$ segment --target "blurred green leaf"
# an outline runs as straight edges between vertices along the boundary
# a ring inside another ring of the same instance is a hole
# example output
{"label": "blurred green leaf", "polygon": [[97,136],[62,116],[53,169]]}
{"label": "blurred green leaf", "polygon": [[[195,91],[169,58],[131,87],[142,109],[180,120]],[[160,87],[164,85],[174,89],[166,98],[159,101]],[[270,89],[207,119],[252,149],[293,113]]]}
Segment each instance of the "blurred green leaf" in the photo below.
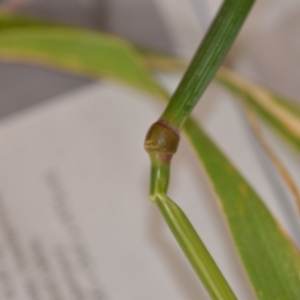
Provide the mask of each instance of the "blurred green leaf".
{"label": "blurred green leaf", "polygon": [[185,254],[196,273],[201,280],[207,291],[211,297],[211,299],[220,300],[235,300],[237,299],[223,275],[220,271],[213,259],[192,225],[180,207],[169,198],[163,195],[158,195],[155,201],[169,227],[181,248]]}
{"label": "blurred green leaf", "polygon": [[290,239],[268,210],[256,193],[230,162],[195,122],[189,119],[184,128],[186,133],[198,156],[201,161],[219,201],[227,220],[237,248],[252,284],[259,299],[281,299],[298,299],[300,292],[300,258],[298,250]]}
{"label": "blurred green leaf", "polygon": [[138,48],[139,52],[142,56],[144,62],[146,66],[150,69],[159,71],[163,71],[182,72],[186,69],[188,65],[184,60],[178,59],[178,58],[167,53],[159,52],[158,52],[154,50],[142,48]]}
{"label": "blurred green leaf", "polygon": [[285,139],[291,143],[300,152],[300,108],[294,103],[269,91],[268,90],[241,77],[225,68],[222,68],[218,73],[216,78],[237,97],[242,100],[248,105],[268,124]]}
{"label": "blurred green leaf", "polygon": [[0,30],[0,61],[31,63],[60,69],[81,75],[96,78],[102,77],[115,80],[161,98],[165,96],[163,91],[146,69],[135,48],[125,41],[107,34],[101,33],[94,31],[64,27],[53,27],[36,26],[32,27],[15,27],[11,29],[7,27],[4,29]]}

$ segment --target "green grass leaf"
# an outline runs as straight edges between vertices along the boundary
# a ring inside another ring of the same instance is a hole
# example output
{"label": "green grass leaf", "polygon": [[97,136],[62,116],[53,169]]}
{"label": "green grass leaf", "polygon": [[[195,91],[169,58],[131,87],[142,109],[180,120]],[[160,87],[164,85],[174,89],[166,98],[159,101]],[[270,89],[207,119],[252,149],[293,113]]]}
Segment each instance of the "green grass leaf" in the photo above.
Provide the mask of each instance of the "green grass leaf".
{"label": "green grass leaf", "polygon": [[213,259],[190,222],[179,206],[169,198],[161,195],[155,201],[171,231],[194,269],[196,273],[202,282],[212,299],[219,300],[236,300],[236,297],[221,273]]}
{"label": "green grass leaf", "polygon": [[22,62],[41,65],[59,69],[77,74],[94,78],[102,77],[120,82],[126,84],[160,98],[165,97],[164,92],[145,68],[143,61],[139,59],[138,54],[134,47],[122,40],[106,34],[87,30],[62,27],[38,27],[34,27],[6,29],[0,30],[0,60],[5,62]]}
{"label": "green grass leaf", "polygon": [[251,187],[230,162],[195,122],[190,119],[185,125],[184,130],[202,163],[222,208],[227,220],[238,251],[252,284],[259,299],[279,300],[288,299],[298,299],[300,292],[300,258],[298,250],[279,224],[270,213],[262,201]]}
{"label": "green grass leaf", "polygon": [[[194,122],[189,119],[186,125],[185,130],[203,165],[220,202],[222,203],[223,211],[229,223],[233,238],[253,286],[259,299],[298,299],[300,294],[300,263],[299,252],[269,212],[261,200],[233,166],[215,145]],[[0,34],[0,60],[7,61],[33,62],[96,78],[103,77],[126,84],[153,95],[158,98],[168,100],[166,95],[154,79],[143,63],[141,56],[129,43],[106,34],[91,31],[68,28],[31,25],[18,27],[16,23],[10,29],[2,23]],[[288,114],[297,114],[292,107],[290,109],[277,98],[277,105],[286,107]],[[231,84],[231,88],[237,90],[232,82],[227,81],[227,85]],[[289,135],[286,127],[282,134]]]}
{"label": "green grass leaf", "polygon": [[299,151],[300,151],[300,107],[288,100],[273,93],[262,87],[247,80],[224,68],[222,68],[218,73],[216,78],[227,88],[247,105],[253,109],[258,115],[261,118],[278,133]]}

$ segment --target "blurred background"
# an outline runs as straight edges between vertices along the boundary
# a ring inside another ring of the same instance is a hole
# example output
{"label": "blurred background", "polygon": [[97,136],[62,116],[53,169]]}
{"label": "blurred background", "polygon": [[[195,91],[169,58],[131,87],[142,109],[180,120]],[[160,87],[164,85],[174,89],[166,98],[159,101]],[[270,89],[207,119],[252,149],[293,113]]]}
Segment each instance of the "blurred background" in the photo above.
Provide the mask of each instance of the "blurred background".
{"label": "blurred background", "polygon": [[[0,7],[7,10],[20,12],[59,22],[101,30],[122,36],[141,46],[179,55],[187,59],[190,58],[221,3],[219,0],[126,0],[0,0]],[[268,87],[296,99],[300,91],[298,81],[300,69],[294,67],[299,60],[300,41],[298,37],[300,30],[300,5],[298,0],[281,1],[277,0],[259,0],[255,5],[240,36],[227,60],[227,64]],[[0,73],[0,87],[2,91],[0,117],[5,116],[24,108],[35,104],[89,83],[88,79],[70,75],[63,72],[44,69],[40,67],[1,64]]]}
{"label": "blurred background", "polygon": [[[6,10],[17,11],[55,21],[110,32],[127,38],[140,45],[164,51],[169,51],[174,48],[163,23],[160,15],[153,1],[145,0],[58,0],[28,0],[22,1],[0,1],[1,8]],[[19,110],[67,92],[71,90],[85,85],[91,82],[90,80],[62,72],[44,69],[40,67],[15,65],[9,64],[1,64],[0,73],[0,89],[2,90],[0,117],[8,115]]]}

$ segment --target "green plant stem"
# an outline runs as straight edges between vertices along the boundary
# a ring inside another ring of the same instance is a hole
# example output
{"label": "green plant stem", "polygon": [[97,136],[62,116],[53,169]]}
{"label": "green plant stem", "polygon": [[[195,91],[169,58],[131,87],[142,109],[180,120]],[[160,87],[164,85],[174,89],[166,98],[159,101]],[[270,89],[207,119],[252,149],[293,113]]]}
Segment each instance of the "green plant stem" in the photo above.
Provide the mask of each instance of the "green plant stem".
{"label": "green plant stem", "polygon": [[150,156],[151,164],[151,180],[150,199],[156,203],[169,227],[198,276],[213,299],[220,300],[225,300],[237,299],[193,227],[185,215],[181,210],[171,199],[167,197],[167,191],[169,179],[171,158],[176,151],[179,141],[179,131],[203,92],[212,79],[228,51],[240,29],[254,1],[255,0],[226,0],[219,11],[207,34],[196,53],[180,84],[172,97],[170,102],[160,119],[155,123],[151,127],[146,138],[145,147]]}
{"label": "green plant stem", "polygon": [[219,300],[232,300],[237,299],[220,271],[203,243],[194,228],[180,208],[166,195],[169,183],[170,169],[170,164],[172,156],[176,152],[179,141],[179,134],[165,124],[157,121],[149,130],[146,140],[145,147],[149,154],[151,162],[151,176],[150,199],[156,203],[166,222],[195,271],[198,276],[206,288],[212,299]]}
{"label": "green plant stem", "polygon": [[184,213],[170,198],[165,195],[168,187],[169,171],[169,163],[160,163],[154,154],[152,157],[152,170],[151,175],[152,179],[151,192],[151,200],[156,203],[159,209],[170,229],[180,246],[193,268],[199,278],[202,282],[212,299],[219,300],[232,300],[237,299],[208,251],[192,225]]}
{"label": "green plant stem", "polygon": [[160,118],[177,130],[181,129],[186,119],[189,115],[215,74],[224,59],[239,31],[255,0],[225,0],[205,37],[199,47],[174,94],[173,95],[169,104]]}

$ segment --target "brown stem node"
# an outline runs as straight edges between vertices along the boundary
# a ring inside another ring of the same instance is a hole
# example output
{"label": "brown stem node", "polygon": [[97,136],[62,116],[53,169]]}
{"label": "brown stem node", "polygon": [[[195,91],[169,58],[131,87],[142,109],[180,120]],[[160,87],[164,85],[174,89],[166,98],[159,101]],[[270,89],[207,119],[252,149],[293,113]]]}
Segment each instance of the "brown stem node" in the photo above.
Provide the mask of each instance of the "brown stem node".
{"label": "brown stem node", "polygon": [[161,121],[158,121],[151,126],[147,134],[145,142],[145,150],[148,152],[160,152],[166,154],[173,154],[176,152],[180,138],[178,133]]}

